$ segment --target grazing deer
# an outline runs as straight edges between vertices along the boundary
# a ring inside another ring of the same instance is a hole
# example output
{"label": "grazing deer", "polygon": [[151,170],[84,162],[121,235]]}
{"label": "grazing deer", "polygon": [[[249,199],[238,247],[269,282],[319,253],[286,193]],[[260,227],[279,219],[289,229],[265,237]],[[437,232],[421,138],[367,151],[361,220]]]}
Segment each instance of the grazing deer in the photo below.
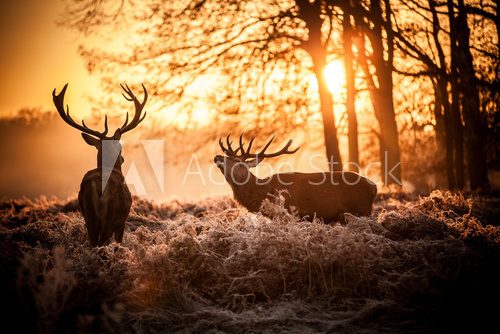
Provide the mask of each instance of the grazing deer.
{"label": "grazing deer", "polygon": [[128,122],[128,112],[122,126],[116,130],[113,136],[106,136],[108,132],[107,115],[104,122],[104,132],[99,132],[88,128],[82,119],[82,125],[75,122],[70,115],[68,106],[64,109],[64,97],[68,84],[66,84],[60,93],[56,96],[56,90],[52,91],[53,101],[60,116],[66,123],[82,132],[82,136],[86,143],[97,148],[97,168],[87,172],[82,180],[78,197],[80,208],[84,218],[90,242],[93,247],[108,244],[113,234],[117,243],[122,241],[126,221],[132,202],[131,194],[125,182],[121,167],[124,160],[121,155],[122,147],[119,141],[124,133],[133,129],[145,119],[146,111],[142,116],[142,111],[149,96],[143,84],[144,96],[143,102],[139,102],[127,85],[121,86],[125,92],[124,97],[129,101],[134,102],[135,112],[132,122]]}
{"label": "grazing deer", "polygon": [[372,181],[354,172],[282,173],[275,174],[265,179],[260,179],[251,173],[249,169],[257,166],[263,159],[279,156],[285,154],[294,154],[299,148],[288,150],[293,141],[291,139],[282,149],[274,153],[265,153],[268,148],[274,140],[274,135],[267,143],[259,153],[250,152],[255,137],[251,139],[245,151],[242,134],[239,139],[239,146],[235,150],[231,146],[230,136],[226,137],[227,149],[219,138],[219,144],[225,156],[218,155],[214,158],[214,162],[221,171],[232,188],[235,199],[250,211],[258,212],[263,200],[284,189],[288,194],[285,199],[285,206],[289,209],[294,208],[300,217],[307,217],[311,218],[315,216],[322,218],[326,223],[343,220],[343,214],[348,212],[357,215],[370,215],[374,198],[377,192],[377,187]]}

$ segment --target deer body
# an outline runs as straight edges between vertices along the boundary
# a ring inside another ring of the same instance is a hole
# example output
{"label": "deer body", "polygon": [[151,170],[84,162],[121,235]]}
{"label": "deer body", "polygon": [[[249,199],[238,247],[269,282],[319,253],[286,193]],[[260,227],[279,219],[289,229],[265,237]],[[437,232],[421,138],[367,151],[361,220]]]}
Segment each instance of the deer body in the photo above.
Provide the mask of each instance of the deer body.
{"label": "deer body", "polygon": [[[250,172],[249,167],[255,167],[263,158],[285,154],[290,154],[296,151],[288,151],[291,141],[278,153],[267,155],[265,151],[272,141],[272,139],[259,154],[249,154],[251,142],[246,152],[243,147],[242,138],[240,136],[240,147],[233,151],[227,138],[228,149],[222,148],[227,157],[217,156],[213,159],[221,170],[232,189],[235,199],[250,211],[258,212],[263,200],[272,196],[284,190],[285,204],[288,210],[294,209],[300,217],[318,217],[323,219],[326,223],[343,220],[343,214],[348,212],[357,215],[365,216],[371,214],[373,201],[377,192],[376,185],[368,179],[354,172],[296,173],[279,173],[264,179],[260,179]],[[248,158],[254,158],[248,162]]]}
{"label": "deer body", "polygon": [[97,168],[87,172],[82,180],[78,197],[80,209],[84,218],[91,246],[101,246],[109,243],[113,234],[116,242],[122,242],[125,225],[132,203],[132,198],[122,173],[121,166],[124,160],[121,154],[122,147],[119,141],[122,134],[135,128],[145,117],[147,113],[141,114],[148,97],[147,92],[143,85],[145,99],[140,103],[127,85],[122,87],[125,92],[124,97],[129,101],[134,102],[135,112],[132,122],[128,123],[128,112],[124,124],[116,130],[113,136],[106,136],[108,131],[107,116],[105,120],[105,130],[101,132],[95,131],[87,127],[83,121],[81,125],[75,122],[69,114],[69,108],[64,109],[64,95],[67,88],[67,83],[57,96],[53,91],[53,100],[59,114],[66,123],[82,132],[82,136],[86,143],[96,148],[98,152],[97,157]]}
{"label": "deer body", "polygon": [[110,240],[113,235],[117,242],[122,242],[125,225],[132,203],[132,197],[121,171],[116,169],[109,171],[110,177],[103,191],[102,187],[103,169],[97,168],[87,172],[82,180],[78,198],[81,211],[84,218],[91,245],[95,246],[106,244]]}
{"label": "deer body", "polygon": [[[282,173],[273,175],[265,179],[259,179],[253,175],[253,180],[241,185],[233,183],[231,187],[236,200],[250,211],[258,212],[262,201],[284,190],[285,205],[289,210],[293,208],[300,217],[320,217],[326,222],[331,222],[342,220],[343,212],[363,216],[371,215],[372,204],[377,191],[375,184],[355,173],[349,172],[303,173],[295,173]],[[351,184],[359,179],[359,183]]]}

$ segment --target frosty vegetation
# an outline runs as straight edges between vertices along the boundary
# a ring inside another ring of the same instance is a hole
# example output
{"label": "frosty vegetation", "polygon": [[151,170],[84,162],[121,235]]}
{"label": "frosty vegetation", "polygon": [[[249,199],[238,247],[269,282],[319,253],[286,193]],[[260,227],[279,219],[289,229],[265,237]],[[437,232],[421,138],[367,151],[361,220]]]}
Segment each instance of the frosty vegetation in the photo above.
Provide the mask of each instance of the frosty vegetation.
{"label": "frosty vegetation", "polygon": [[325,225],[319,221],[305,222],[285,211],[280,198],[263,204],[262,211],[271,218],[248,212],[228,197],[212,198],[194,203],[174,201],[160,205],[136,198],[128,220],[123,243],[94,249],[89,246],[83,221],[75,199],[64,201],[41,199],[37,200],[5,201],[0,204],[1,235],[1,293],[8,310],[2,315],[20,330],[46,332],[284,332],[308,333],[323,332],[369,333],[396,332],[429,332],[486,328],[497,321],[500,292],[500,254],[499,199],[434,192],[430,196],[419,198],[397,193],[378,195],[372,218],[348,216],[346,224]]}

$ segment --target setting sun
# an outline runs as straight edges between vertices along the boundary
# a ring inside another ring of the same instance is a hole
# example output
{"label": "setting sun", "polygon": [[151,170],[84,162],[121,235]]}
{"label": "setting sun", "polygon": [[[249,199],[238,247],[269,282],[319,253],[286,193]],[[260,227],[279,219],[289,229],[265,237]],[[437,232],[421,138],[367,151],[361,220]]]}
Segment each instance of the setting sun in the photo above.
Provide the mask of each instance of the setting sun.
{"label": "setting sun", "polygon": [[343,63],[337,60],[329,63],[325,68],[323,73],[327,81],[328,88],[332,94],[340,94],[345,88],[345,72]]}

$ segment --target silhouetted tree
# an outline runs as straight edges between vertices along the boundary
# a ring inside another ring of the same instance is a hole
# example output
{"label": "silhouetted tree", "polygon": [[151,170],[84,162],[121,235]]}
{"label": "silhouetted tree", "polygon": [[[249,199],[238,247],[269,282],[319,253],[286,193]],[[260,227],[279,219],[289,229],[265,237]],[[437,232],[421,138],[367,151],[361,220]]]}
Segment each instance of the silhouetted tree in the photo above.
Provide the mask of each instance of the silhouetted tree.
{"label": "silhouetted tree", "polygon": [[[467,163],[471,189],[488,188],[486,164],[486,128],[484,120],[485,112],[481,116],[479,89],[479,84],[494,85],[495,78],[479,79],[487,75],[482,68],[474,68],[472,50],[478,50],[478,56],[487,64],[494,64],[498,59],[498,51],[487,51],[489,44],[483,41],[481,45],[471,45],[466,10],[462,10],[460,20],[457,9],[466,8],[462,0],[462,5],[451,0],[439,3],[434,0],[401,0],[407,7],[409,12],[416,12],[423,19],[421,25],[410,22],[405,26],[396,25],[396,36],[397,42],[403,52],[422,63],[426,70],[419,74],[429,76],[434,83],[435,93],[436,127],[438,131],[443,131],[443,136],[437,136],[444,139],[446,168],[449,188],[464,188],[464,142],[467,149]],[[414,75],[420,73],[407,73],[404,74]],[[464,127],[467,134],[464,139]]]}
{"label": "silhouetted tree", "polygon": [[[379,129],[378,135],[380,150],[380,159],[382,167],[382,175],[384,183],[388,184],[401,183],[401,177],[399,137],[396,121],[393,97],[393,80],[394,42],[391,20],[392,13],[390,1],[372,0],[368,2],[362,1],[354,1],[353,15],[355,19],[355,26],[362,33],[362,38],[358,42],[358,57],[365,75]],[[372,53],[367,52],[365,39],[367,40]]]}
{"label": "silhouetted tree", "polygon": [[355,38],[355,32],[351,22],[352,18],[352,7],[349,1],[343,6],[342,33],[344,53],[344,58],[346,82],[346,109],[348,120],[349,162],[352,170],[357,171],[359,164],[358,124],[355,106],[356,93],[354,61],[353,44],[353,38]]}
{"label": "silhouetted tree", "polygon": [[[424,11],[424,15],[429,15],[428,22],[429,28],[420,28],[428,33],[426,34],[428,41],[427,48],[423,49],[417,38],[421,30],[416,28],[413,22],[409,22],[412,27],[396,25],[396,39],[401,50],[406,54],[422,63],[426,70],[420,73],[413,71],[402,73],[408,75],[424,75],[429,77],[433,82],[435,101],[436,136],[445,153],[445,163],[448,186],[451,189],[463,187],[463,138],[460,111],[456,112],[458,107],[456,99],[450,105],[448,86],[451,80],[451,90],[452,96],[458,95],[454,92],[455,86],[453,77],[448,71],[449,65],[439,36],[442,28],[436,9],[436,4],[435,0],[419,1],[402,1],[406,5],[418,5],[420,10]],[[450,63],[454,64],[454,59],[452,54]]]}
{"label": "silhouetted tree", "polygon": [[[89,62],[109,61],[121,64],[140,64],[149,70],[159,72],[152,67],[162,63],[162,73],[158,73],[158,82],[152,90],[164,96],[182,96],[187,86],[202,74],[215,73],[224,76],[229,94],[218,99],[241,99],[257,93],[261,101],[268,92],[258,89],[276,80],[276,68],[284,74],[282,80],[287,83],[286,87],[293,87],[290,77],[296,77],[294,72],[299,67],[302,80],[306,78],[308,72],[314,74],[318,86],[317,99],[322,118],[326,151],[331,170],[342,170],[342,163],[338,143],[332,96],[323,73],[328,61],[329,52],[328,47],[332,37],[332,8],[326,6],[325,1],[267,1],[257,2],[245,0],[227,1],[204,0],[200,1],[181,1],[169,2],[153,1],[135,11],[133,15],[136,21],[149,22],[141,33],[154,38],[146,38],[144,43],[121,55],[101,53],[96,50],[92,52],[82,52]],[[68,8],[63,24],[76,28],[85,33],[90,33],[100,25],[113,23],[111,17],[126,16],[124,12],[129,4],[124,1],[76,1]],[[247,101],[254,102],[256,109],[269,107],[260,105],[258,99]],[[167,75],[167,80],[160,80]],[[290,100],[283,103],[290,104]]]}
{"label": "silhouetted tree", "polygon": [[[493,26],[498,37],[498,5],[492,0],[473,1],[459,0],[266,0],[257,2],[248,0],[149,1],[141,4],[122,0],[70,1],[62,23],[88,35],[105,26],[117,28],[132,22],[141,40],[130,43],[125,51],[111,52],[85,47],[80,50],[90,69],[98,68],[112,76],[120,72],[124,66],[133,67],[154,77],[150,91],[170,105],[186,95],[193,82],[205,76],[215,78],[217,89],[207,99],[216,107],[221,117],[237,119],[247,127],[251,117],[256,129],[289,130],[280,124],[299,128],[311,114],[310,109],[320,111],[326,152],[331,170],[341,170],[341,161],[333,97],[327,86],[324,69],[333,56],[342,54],[346,70],[346,110],[349,140],[349,162],[359,162],[358,119],[356,112],[356,65],[363,72],[378,128],[373,128],[378,136],[382,171],[385,183],[399,182],[401,178],[399,135],[396,119],[402,112],[396,112],[394,95],[406,87],[394,87],[394,76],[405,75],[430,83],[434,89],[434,111],[436,135],[444,151],[444,164],[449,188],[463,189],[465,182],[464,147],[467,153],[468,178],[472,188],[487,188],[486,167],[487,158],[486,143],[500,104],[498,42],[489,37],[479,37],[472,27],[490,32]],[[316,79],[317,90],[310,85],[310,76]]]}
{"label": "silhouetted tree", "polygon": [[[489,189],[489,184],[487,176],[486,153],[485,136],[486,132],[486,128],[480,114],[479,97],[478,87],[474,69],[470,43],[470,32],[467,20],[467,13],[463,0],[458,0],[458,6],[456,28],[457,45],[451,45],[457,49],[457,66],[459,77],[459,85],[462,95],[462,112],[465,124],[467,149],[467,157],[470,185],[471,189]],[[454,9],[449,15],[455,15]]]}
{"label": "silhouetted tree", "polygon": [[464,168],[464,156],[463,149],[464,151],[463,136],[463,126],[460,106],[461,98],[458,82],[458,69],[457,65],[458,51],[455,46],[457,45],[455,32],[456,30],[456,25],[455,18],[453,14],[453,1],[447,1],[448,11],[448,16],[450,36],[450,68],[451,100],[452,98],[451,106],[454,134],[455,132],[455,143],[454,147],[456,175],[456,185],[458,189],[462,189],[465,183]]}

